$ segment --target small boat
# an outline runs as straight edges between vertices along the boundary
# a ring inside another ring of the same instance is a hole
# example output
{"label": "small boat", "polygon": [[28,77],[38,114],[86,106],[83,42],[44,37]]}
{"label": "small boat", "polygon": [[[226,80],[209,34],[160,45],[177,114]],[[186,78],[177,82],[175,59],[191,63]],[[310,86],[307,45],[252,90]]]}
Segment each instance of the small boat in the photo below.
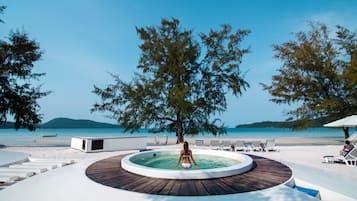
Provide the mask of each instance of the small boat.
{"label": "small boat", "polygon": [[43,137],[57,137],[58,134],[57,133],[55,134],[45,134],[41,136]]}

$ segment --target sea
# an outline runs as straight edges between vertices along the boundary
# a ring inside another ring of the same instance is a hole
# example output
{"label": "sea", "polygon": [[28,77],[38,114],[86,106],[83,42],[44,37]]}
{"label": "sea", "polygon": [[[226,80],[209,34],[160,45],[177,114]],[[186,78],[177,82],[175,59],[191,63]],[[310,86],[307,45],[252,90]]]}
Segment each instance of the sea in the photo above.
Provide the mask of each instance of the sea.
{"label": "sea", "polygon": [[[154,134],[160,137],[167,136],[170,138],[175,138],[175,133],[166,132],[153,134],[146,129],[141,129],[138,131],[132,133],[128,132],[124,132],[124,130],[119,128],[78,128],[74,129],[38,129],[32,132],[25,129],[21,129],[17,130],[13,129],[0,129],[0,145],[11,146],[69,146],[71,137],[106,137],[145,136],[149,138],[154,138]],[[286,128],[227,128],[227,134],[216,136],[209,133],[203,133],[196,135],[185,135],[185,139],[214,138],[218,138],[222,139],[227,138],[262,138],[267,139],[272,138],[293,137],[316,138],[339,138],[343,139],[344,135],[342,129],[322,128],[312,128],[305,130],[294,131]],[[42,137],[45,135],[56,135],[56,137]]]}

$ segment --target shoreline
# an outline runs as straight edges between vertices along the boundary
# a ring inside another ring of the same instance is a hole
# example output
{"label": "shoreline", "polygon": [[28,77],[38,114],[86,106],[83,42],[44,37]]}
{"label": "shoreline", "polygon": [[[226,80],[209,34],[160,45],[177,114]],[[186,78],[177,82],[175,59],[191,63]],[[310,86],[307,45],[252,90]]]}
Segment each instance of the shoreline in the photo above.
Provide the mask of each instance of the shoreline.
{"label": "shoreline", "polygon": [[[203,140],[205,146],[209,146],[211,140],[219,140],[220,142],[229,140],[233,144],[238,140],[242,140],[247,143],[254,141],[259,141],[264,143],[269,139],[275,139],[276,146],[312,146],[335,145],[343,145],[345,140],[342,136],[340,137],[304,137],[288,136],[276,138],[254,137],[247,138],[241,137],[212,137],[199,136],[186,138],[184,140],[189,142],[189,144],[194,145],[196,140]],[[0,145],[0,149],[8,147],[70,147],[70,143],[71,139],[51,138],[52,139],[45,138],[40,139],[36,139],[31,142],[20,144],[13,144],[7,145],[4,143]],[[147,146],[155,146],[176,145],[176,137],[169,136],[165,144],[166,139],[159,136],[158,143],[156,142],[154,136],[150,136],[152,137],[147,137]]]}
{"label": "shoreline", "polygon": [[[226,137],[222,138],[218,137],[206,137],[202,136],[200,137],[198,136],[193,138],[185,138],[185,142],[186,140],[190,144],[194,145],[196,140],[203,140],[205,146],[209,146],[211,140],[219,140],[220,142],[228,140],[232,143],[234,143],[238,140],[242,140],[245,142],[259,141],[265,143],[269,139],[275,139],[276,146],[299,146],[322,145],[343,145],[345,141],[344,136],[338,137],[304,137],[288,136],[275,138],[265,137]],[[159,138],[159,144],[155,143],[154,138],[148,138],[148,145],[165,145],[163,142],[163,138]],[[176,137],[169,137],[167,145],[172,145],[176,144]]]}

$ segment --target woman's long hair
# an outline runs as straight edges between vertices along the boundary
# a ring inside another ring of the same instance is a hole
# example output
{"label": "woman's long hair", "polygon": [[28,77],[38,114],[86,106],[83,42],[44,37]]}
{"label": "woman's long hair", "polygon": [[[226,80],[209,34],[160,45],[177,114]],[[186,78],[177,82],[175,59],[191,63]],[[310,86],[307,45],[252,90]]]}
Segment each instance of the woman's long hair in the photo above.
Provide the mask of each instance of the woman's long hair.
{"label": "woman's long hair", "polygon": [[185,155],[186,154],[188,154],[189,150],[189,145],[187,141],[185,141],[183,145]]}

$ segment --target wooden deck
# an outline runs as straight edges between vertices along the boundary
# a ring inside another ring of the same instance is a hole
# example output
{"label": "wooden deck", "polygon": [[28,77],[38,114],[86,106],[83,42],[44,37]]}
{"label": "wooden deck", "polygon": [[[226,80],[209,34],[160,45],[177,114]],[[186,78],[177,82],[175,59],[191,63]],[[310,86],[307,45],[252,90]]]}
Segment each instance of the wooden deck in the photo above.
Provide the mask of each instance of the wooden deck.
{"label": "wooden deck", "polygon": [[138,192],[142,193],[162,195],[187,196],[198,196],[217,195],[241,193],[265,189],[278,185],[285,182],[291,178],[292,172],[289,167],[278,162],[266,158],[250,155],[254,161],[254,166],[252,170],[243,174],[215,179],[191,180],[183,180],[163,179],[151,178],[130,173],[121,168],[121,159],[123,155],[105,159],[97,162],[89,166],[86,171],[86,175],[91,179],[101,184],[115,188]]}

